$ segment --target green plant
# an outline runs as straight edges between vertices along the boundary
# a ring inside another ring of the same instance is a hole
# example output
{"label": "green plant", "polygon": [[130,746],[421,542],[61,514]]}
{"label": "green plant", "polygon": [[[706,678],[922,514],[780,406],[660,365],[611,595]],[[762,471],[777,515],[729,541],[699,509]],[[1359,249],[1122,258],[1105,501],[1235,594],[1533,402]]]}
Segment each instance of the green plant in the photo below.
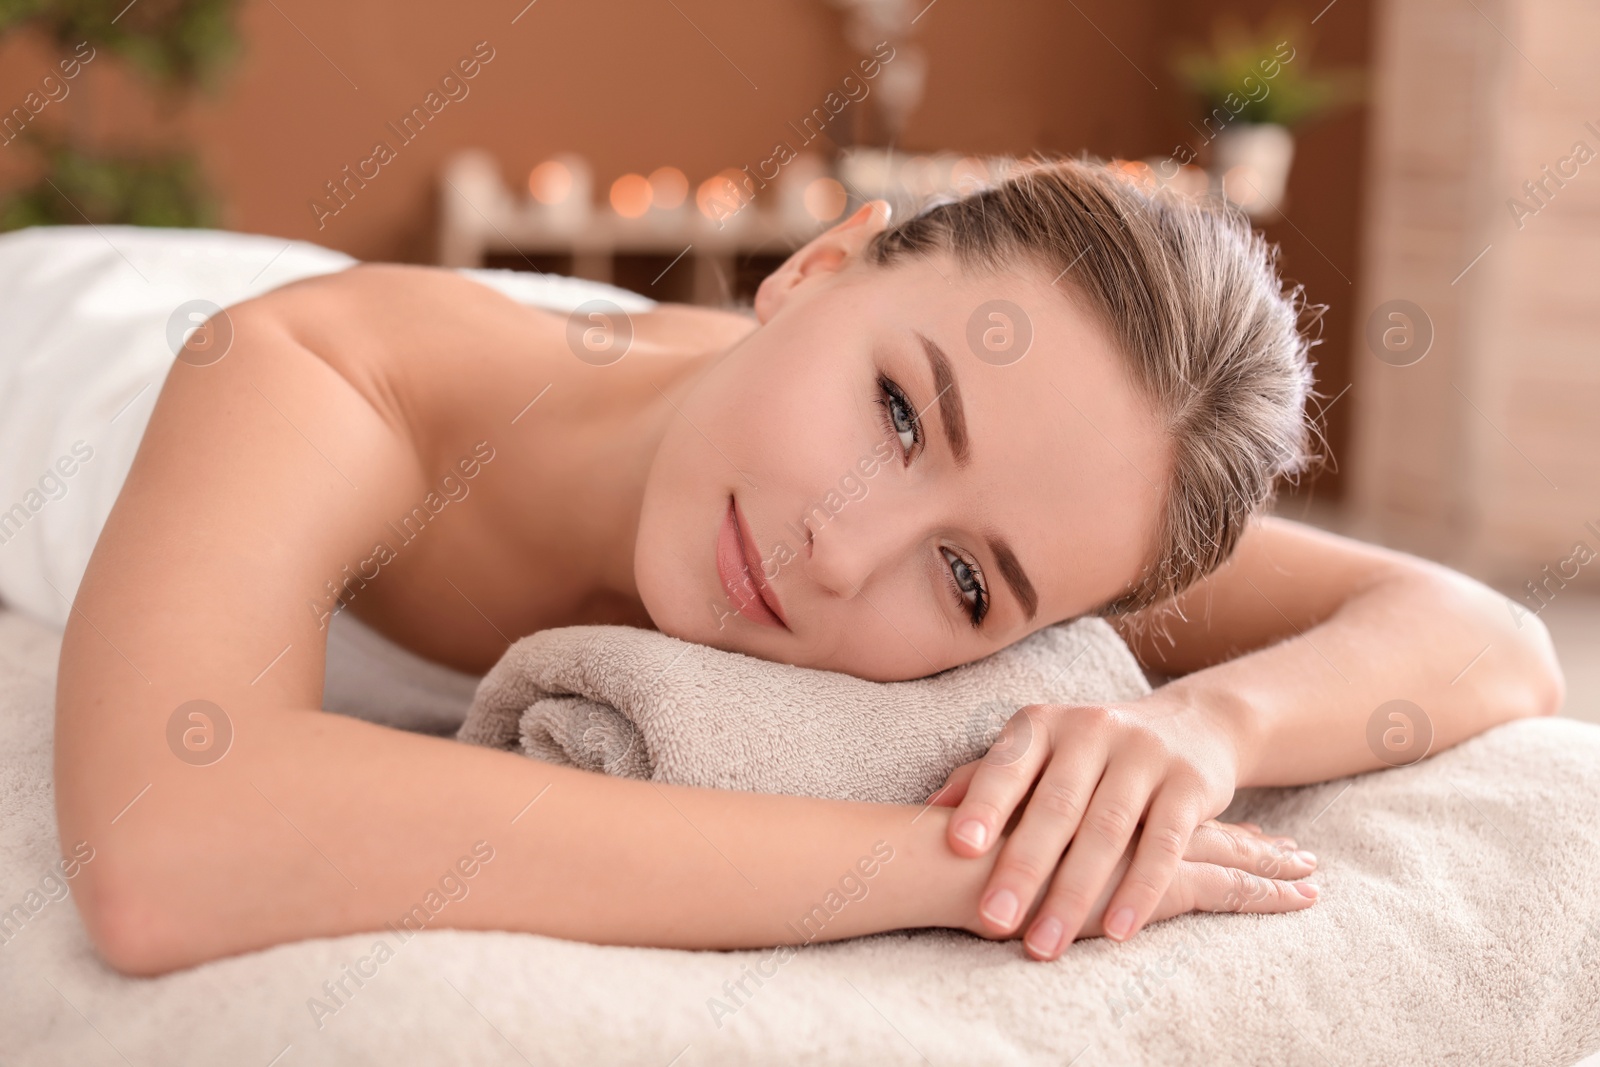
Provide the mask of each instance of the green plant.
{"label": "green plant", "polygon": [[1174,68],[1190,89],[1202,98],[1208,115],[1220,108],[1238,122],[1290,126],[1301,124],[1361,98],[1362,72],[1352,69],[1313,73],[1310,66],[1311,28],[1297,18],[1280,16],[1253,30],[1236,17],[1226,17],[1214,22],[1210,49],[1190,48],[1175,59]]}
{"label": "green plant", "polygon": [[[109,150],[81,143],[91,99],[81,88],[71,105],[79,114],[64,137],[30,127],[23,136],[40,160],[39,176],[32,184],[0,197],[0,231],[29,226],[92,223],[173,227],[214,225],[219,214],[193,153],[162,150]],[[195,89],[216,90],[226,64],[239,50],[233,23],[238,0],[0,0],[0,34],[30,29],[43,34],[68,54],[85,43],[119,56],[151,82],[167,111],[175,111]]]}
{"label": "green plant", "polygon": [[167,88],[186,89],[194,87],[215,88],[224,65],[236,52],[239,44],[232,24],[238,0],[65,0],[0,0],[0,34],[31,25],[46,34],[60,47],[69,50],[83,41],[117,54]]}
{"label": "green plant", "polygon": [[45,175],[32,185],[14,192],[0,202],[0,231],[39,225],[74,225],[86,222],[163,227],[211,226],[216,223],[216,211],[194,158],[188,154],[90,155],[78,152],[61,142],[51,141],[40,146],[46,161]]}

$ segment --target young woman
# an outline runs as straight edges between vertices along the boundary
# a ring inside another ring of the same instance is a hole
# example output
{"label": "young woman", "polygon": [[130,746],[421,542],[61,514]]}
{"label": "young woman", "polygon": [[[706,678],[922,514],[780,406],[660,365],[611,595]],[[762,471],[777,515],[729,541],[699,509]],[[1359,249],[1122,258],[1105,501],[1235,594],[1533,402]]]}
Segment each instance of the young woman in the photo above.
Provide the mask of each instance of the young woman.
{"label": "young woman", "polygon": [[[468,897],[440,913],[438,925],[530,931],[602,943],[715,948],[771,945],[864,855],[883,859],[869,895],[829,921],[824,938],[940,925],[1024,940],[1033,958],[1054,960],[1079,935],[1129,936],[1150,920],[1197,908],[1275,911],[1308,906],[1314,858],[1247,828],[1215,824],[1237,787],[1307,783],[1384,766],[1366,739],[1373,710],[1399,696],[1425,708],[1437,750],[1512,718],[1556,711],[1563,683],[1542,626],[1516,627],[1496,593],[1439,566],[1257,515],[1277,478],[1306,461],[1307,345],[1263,243],[1235,218],[1143,192],[1094,164],[1055,163],[892,224],[874,202],[801,248],[759,288],[754,317],[675,305],[591,323],[631,338],[624,359],[576,358],[590,322],[527,307],[452,271],[366,265],[290,285],[227,309],[234,341],[223,359],[174,364],[80,585],[62,646],[55,781],[62,842],[95,846],[75,896],[97,947],[120,970],[150,974],[289,940],[375,929],[398,917],[463,856],[493,849]],[[1110,615],[1143,662],[1178,679],[1128,705],[1023,708],[1001,737],[1008,755],[959,768],[934,807],[875,805],[673,787],[607,778],[320,712],[330,588],[463,463],[475,469],[473,489],[382,565],[346,610],[397,644],[437,664],[481,674],[518,635],[574,623],[633,624],[753,656],[884,680],[922,676],[982,657],[1046,625],[1094,611]],[[225,758],[201,766],[175,758],[167,735],[177,709],[196,699],[223,709],[232,738]],[[848,476],[867,488],[840,507],[812,508]]]}

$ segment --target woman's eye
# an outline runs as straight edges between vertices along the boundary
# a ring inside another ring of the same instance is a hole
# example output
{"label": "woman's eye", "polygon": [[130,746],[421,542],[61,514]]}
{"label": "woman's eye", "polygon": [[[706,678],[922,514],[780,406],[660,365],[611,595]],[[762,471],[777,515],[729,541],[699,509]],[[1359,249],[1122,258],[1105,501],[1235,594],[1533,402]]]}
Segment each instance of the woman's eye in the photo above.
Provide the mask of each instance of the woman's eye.
{"label": "woman's eye", "polygon": [[989,606],[988,596],[980,575],[974,566],[949,549],[940,548],[949,567],[948,571],[958,604],[969,616],[974,627],[980,626]]}
{"label": "woman's eye", "polygon": [[921,438],[920,421],[905,395],[893,382],[886,378],[880,378],[880,391],[879,404],[885,409],[887,429],[899,439],[903,455],[909,456]]}

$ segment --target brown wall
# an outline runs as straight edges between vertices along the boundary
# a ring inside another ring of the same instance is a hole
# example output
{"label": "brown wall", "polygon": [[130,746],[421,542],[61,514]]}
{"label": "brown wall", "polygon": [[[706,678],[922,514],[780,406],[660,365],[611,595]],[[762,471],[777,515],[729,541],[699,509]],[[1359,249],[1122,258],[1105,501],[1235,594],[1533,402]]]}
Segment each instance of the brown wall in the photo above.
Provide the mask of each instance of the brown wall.
{"label": "brown wall", "polygon": [[[444,156],[467,145],[491,149],[515,183],[539,160],[568,149],[588,156],[601,190],[619,173],[672,163],[695,179],[768,156],[775,141],[849,72],[855,59],[842,40],[840,13],[822,0],[752,4],[726,0],[651,2],[538,0],[512,25],[520,0],[443,5],[277,1],[245,3],[239,16],[244,48],[216,96],[164,116],[104,53],[78,78],[72,97],[47,109],[40,121],[72,121],[102,142],[188,139],[198,146],[207,173],[225,201],[224,226],[311,240],[369,259],[426,261],[432,256],[435,175]],[[930,59],[928,94],[899,146],[909,151],[943,149],[976,152],[1082,151],[1128,157],[1170,153],[1179,139],[1198,140],[1185,123],[1193,108],[1167,67],[1174,40],[1202,36],[1219,4],[1168,5],[1149,0],[1023,0],[992,6],[944,0],[924,12],[916,28]],[[1284,245],[1284,269],[1330,305],[1325,392],[1336,393],[1349,378],[1342,366],[1355,280],[1361,123],[1353,116],[1307,131],[1296,168],[1286,223],[1268,229]],[[367,157],[379,137],[399,144],[384,124],[400,117],[481,40],[495,50],[465,99],[451,104],[338,215],[319,228],[309,204],[342,167]],[[53,56],[54,45],[14,33],[0,43],[0,100],[8,108],[31,88]],[[1341,0],[1318,24],[1318,59],[1359,62],[1365,54],[1366,0]],[[0,148],[0,184],[19,180],[18,148]],[[1254,14],[1266,4],[1226,5]]]}

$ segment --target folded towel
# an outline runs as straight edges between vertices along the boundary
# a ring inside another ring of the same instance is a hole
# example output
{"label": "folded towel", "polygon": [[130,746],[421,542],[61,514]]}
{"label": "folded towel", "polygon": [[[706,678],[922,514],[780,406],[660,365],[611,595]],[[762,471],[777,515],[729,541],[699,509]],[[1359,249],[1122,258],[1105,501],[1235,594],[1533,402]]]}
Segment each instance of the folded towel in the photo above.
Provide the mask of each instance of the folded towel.
{"label": "folded towel", "polygon": [[914,681],[886,683],[772,662],[682,641],[654,631],[619,626],[580,626],[543,631],[516,642],[481,682],[457,740],[510,750],[560,765],[673,784],[876,802],[921,803],[955,767],[985,753],[1015,711],[1030,703],[1091,703],[1135,699],[1151,689],[1127,645],[1103,619],[1090,617],[1054,625],[977,662]]}

